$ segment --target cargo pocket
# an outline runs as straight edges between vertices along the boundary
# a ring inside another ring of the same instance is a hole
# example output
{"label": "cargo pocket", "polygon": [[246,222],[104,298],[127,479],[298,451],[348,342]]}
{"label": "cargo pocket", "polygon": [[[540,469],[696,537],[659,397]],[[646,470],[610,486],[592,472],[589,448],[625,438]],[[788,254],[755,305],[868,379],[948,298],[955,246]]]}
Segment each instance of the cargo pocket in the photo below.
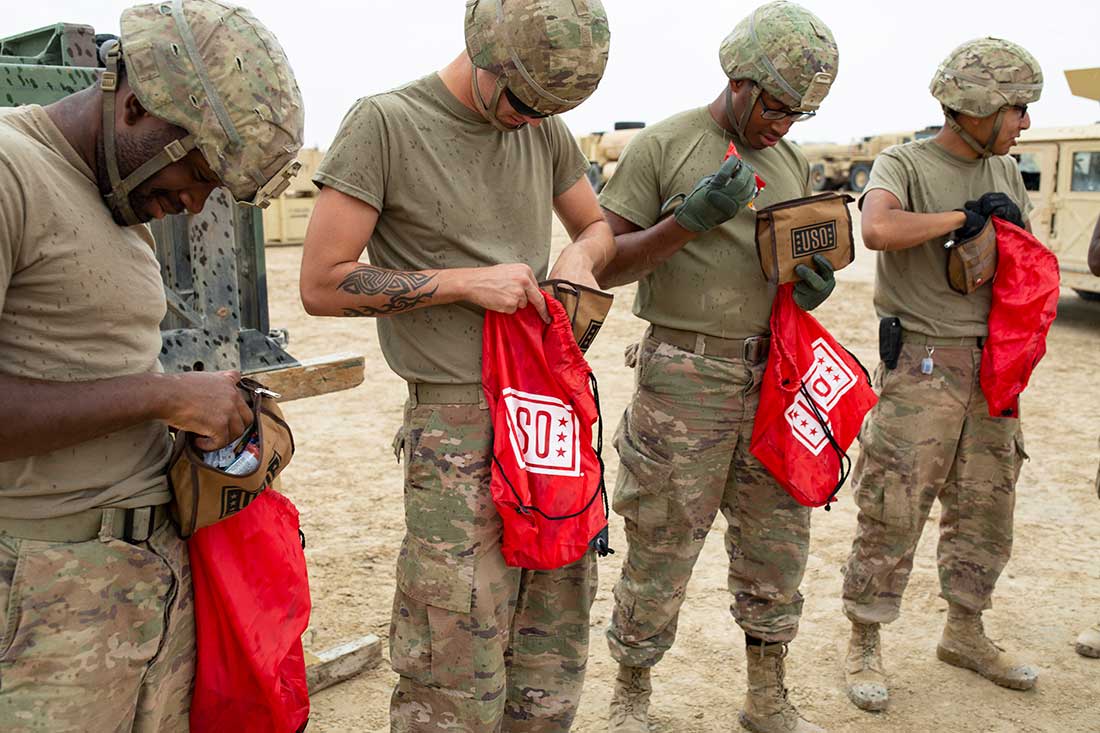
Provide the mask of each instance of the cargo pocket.
{"label": "cargo pocket", "polygon": [[633,444],[626,428],[629,416],[625,414],[613,440],[620,457],[620,470],[613,497],[613,509],[629,523],[633,523],[637,532],[644,537],[658,541],[668,530],[669,509],[666,493],[673,469],[672,465],[644,454]]}
{"label": "cargo pocket", "polygon": [[[1022,431],[1018,431],[1014,437],[1014,459],[1015,463],[1014,482],[1018,481],[1024,462],[1029,461],[1030,457],[1026,451]],[[1100,482],[1100,475],[1098,475],[1098,482]],[[1100,493],[1100,487],[1097,492]]]}
{"label": "cargo pocket", "polygon": [[477,693],[474,665],[475,653],[473,631],[479,626],[471,620],[474,568],[474,557],[460,557],[434,548],[406,535],[397,563],[397,594],[394,604],[390,644],[391,663],[395,672],[425,684],[469,694]]}
{"label": "cargo pocket", "polygon": [[855,490],[855,498],[858,508],[867,515],[891,527],[908,528],[912,525],[912,517],[914,512],[911,481],[912,473],[904,466],[889,466],[886,461],[875,456],[864,447],[865,452],[861,460],[858,483]]}

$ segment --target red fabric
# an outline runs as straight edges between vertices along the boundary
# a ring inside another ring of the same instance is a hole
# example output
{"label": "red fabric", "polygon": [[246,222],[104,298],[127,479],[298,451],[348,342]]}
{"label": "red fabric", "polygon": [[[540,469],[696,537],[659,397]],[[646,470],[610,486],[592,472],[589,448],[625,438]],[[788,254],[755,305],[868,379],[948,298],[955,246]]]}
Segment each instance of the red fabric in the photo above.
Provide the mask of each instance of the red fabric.
{"label": "red fabric", "polygon": [[[819,507],[834,499],[841,471],[849,462],[836,451],[845,452],[859,432],[865,415],[878,400],[862,367],[854,357],[841,347],[814,317],[797,306],[792,298],[793,282],[779,286],[771,314],[771,343],[750,448],[753,453],[792,497],[804,506]],[[837,446],[831,446],[811,406],[811,401],[830,428]]]}
{"label": "red fabric", "polygon": [[270,489],[261,493],[246,509],[211,526],[198,530],[189,541],[195,605],[197,664],[190,719],[191,733],[291,733],[301,730],[309,718],[309,703],[301,636],[307,625],[311,608],[305,560],[299,534],[298,512],[290,500]]}
{"label": "red fabric", "polygon": [[1060,282],[1059,265],[1055,255],[1027,231],[1001,219],[994,218],[997,240],[998,257],[997,272],[992,284],[992,302],[988,322],[988,336],[984,344],[980,372],[980,383],[992,417],[1019,417],[1019,396],[1026,387],[1033,371],[1046,352],[1046,336],[1056,316]]}
{"label": "red fabric", "polygon": [[[564,307],[550,295],[545,297],[553,322],[545,325],[532,304],[512,315],[488,311],[484,322],[482,380],[494,428],[491,494],[503,521],[502,553],[508,565],[532,569],[555,569],[582,558],[594,537],[607,526],[600,459],[592,446],[593,424],[598,420],[598,407],[590,385],[591,371],[574,339]],[[547,517],[563,517],[580,512],[575,518],[553,519]]]}

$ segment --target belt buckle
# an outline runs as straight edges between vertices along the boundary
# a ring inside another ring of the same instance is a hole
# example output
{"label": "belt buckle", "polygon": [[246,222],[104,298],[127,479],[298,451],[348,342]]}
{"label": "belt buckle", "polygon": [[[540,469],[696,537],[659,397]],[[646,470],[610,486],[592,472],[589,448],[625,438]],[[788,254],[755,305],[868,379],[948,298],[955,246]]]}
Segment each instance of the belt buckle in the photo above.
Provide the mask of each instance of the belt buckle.
{"label": "belt buckle", "polygon": [[750,364],[757,364],[761,360],[761,356],[768,342],[768,336],[755,336],[744,339],[742,350],[742,359]]}
{"label": "belt buckle", "polygon": [[121,539],[132,544],[136,544],[148,541],[155,530],[155,507],[149,506],[125,510],[123,530]]}

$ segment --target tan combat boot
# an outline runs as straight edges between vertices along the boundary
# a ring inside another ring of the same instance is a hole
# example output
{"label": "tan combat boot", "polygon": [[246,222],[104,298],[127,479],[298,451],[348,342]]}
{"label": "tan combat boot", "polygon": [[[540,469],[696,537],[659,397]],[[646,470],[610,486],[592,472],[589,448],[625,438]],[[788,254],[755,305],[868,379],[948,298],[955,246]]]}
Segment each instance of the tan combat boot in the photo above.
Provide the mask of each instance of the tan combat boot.
{"label": "tan combat boot", "polygon": [[1017,690],[1027,690],[1033,688],[1037,681],[1039,671],[1006,653],[985,635],[980,613],[975,613],[956,605],[950,604],[947,621],[937,651],[937,657],[942,661],[955,666],[972,670],[1000,686]]}
{"label": "tan combat boot", "polygon": [[801,718],[797,710],[789,700],[784,681],[785,669],[784,660],[787,650],[786,644],[759,645],[747,646],[747,666],[748,690],[743,708],[738,716],[741,726],[754,733],[825,733],[823,729]]}
{"label": "tan combat boot", "polygon": [[648,718],[648,710],[651,693],[650,668],[632,667],[620,664],[616,680],[616,684],[609,708],[609,733],[649,733]]}
{"label": "tan combat boot", "polygon": [[1083,632],[1076,641],[1076,649],[1077,653],[1083,656],[1093,658],[1100,658],[1100,624],[1099,624]]}
{"label": "tan combat boot", "polygon": [[848,695],[851,701],[860,709],[875,712],[886,710],[889,699],[886,676],[881,656],[881,648],[879,632],[880,624],[864,624],[853,622],[846,661],[845,675]]}

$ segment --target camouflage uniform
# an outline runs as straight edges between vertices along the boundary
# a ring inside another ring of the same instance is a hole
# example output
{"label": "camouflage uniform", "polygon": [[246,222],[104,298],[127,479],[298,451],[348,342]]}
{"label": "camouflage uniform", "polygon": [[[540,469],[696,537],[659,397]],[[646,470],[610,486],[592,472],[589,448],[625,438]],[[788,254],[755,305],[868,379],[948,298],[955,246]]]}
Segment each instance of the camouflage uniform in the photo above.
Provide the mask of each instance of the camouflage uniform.
{"label": "camouflage uniform", "polygon": [[123,731],[148,732],[187,731],[194,671],[194,624],[191,579],[186,547],[170,524],[166,524],[146,542],[133,544],[113,538],[74,543],[25,540],[0,532],[0,609],[5,609],[0,636],[0,728],[6,732]]}
{"label": "camouflage uniform", "polygon": [[[399,677],[389,708],[393,733],[440,731],[557,733],[570,730],[579,700],[588,656],[589,614],[597,583],[594,555],[552,572],[507,567],[501,552],[503,525],[491,496],[492,426],[480,383],[483,311],[463,301],[420,308],[377,320],[382,349],[391,368],[410,384],[410,398],[395,446],[403,453],[406,533],[397,562],[397,580],[390,634],[390,662]],[[598,0],[471,0],[466,7],[466,46],[472,65],[473,100],[481,115],[460,102],[437,73],[361,101],[348,115],[314,180],[370,205],[380,213],[368,249],[371,265],[404,272],[523,263],[542,279],[548,268],[553,201],[581,180],[589,165],[562,121],[554,116],[536,126],[506,127],[495,114],[505,87],[540,114],[554,115],[578,105],[594,91],[606,64],[610,36],[603,6]],[[499,76],[489,102],[477,85],[478,68]]]}
{"label": "camouflage uniform", "polygon": [[[169,451],[147,451],[134,440],[126,459],[141,464],[120,478],[107,447],[113,437],[152,432],[165,449],[169,438],[162,423],[144,423],[46,454],[0,465],[0,665],[0,729],[7,731],[187,731],[194,669],[195,636],[191,578],[186,545],[167,520],[164,467]],[[121,15],[121,39],[107,52],[108,70],[102,75],[103,151],[112,192],[101,199],[92,169],[55,142],[62,135],[40,108],[12,112],[12,118],[37,118],[42,140],[28,135],[27,149],[54,148],[49,163],[84,185],[74,197],[94,212],[49,223],[56,231],[32,232],[51,247],[22,273],[0,284],[0,316],[5,302],[13,306],[32,289],[66,303],[74,285],[49,268],[74,238],[86,249],[109,241],[130,268],[96,273],[100,292],[132,291],[140,277],[143,297],[112,302],[100,329],[118,329],[119,322],[133,326],[123,338],[94,340],[97,330],[56,329],[36,343],[33,359],[0,358],[5,372],[27,378],[80,382],[160,370],[157,360],[165,298],[147,229],[117,227],[107,212],[128,223],[137,223],[128,196],[139,184],[196,148],[237,199],[260,204],[281,187],[301,145],[304,110],[290,67],[276,40],[248,11],[213,0],[178,0],[130,8]],[[119,65],[124,59],[129,87],[147,111],[187,132],[123,179],[117,163],[114,115]],[[1,252],[33,244],[29,230],[22,241],[0,241]],[[25,312],[0,320],[16,337]],[[147,517],[151,534],[127,524]],[[81,313],[75,304],[57,307],[67,315]],[[21,168],[16,173],[31,178],[34,172]],[[137,239],[137,253],[126,250]]]}
{"label": "camouflage uniform", "polygon": [[862,450],[854,471],[859,519],[843,587],[844,607],[849,618],[864,624],[893,622],[899,615],[902,596],[913,564],[913,556],[933,502],[938,498],[942,507],[937,561],[943,598],[977,612],[990,607],[993,588],[1011,553],[1016,481],[1026,455],[1019,419],[991,418],[978,379],[982,349],[962,338],[954,348],[942,342],[934,348],[934,374],[926,377],[919,370],[928,348],[915,337],[905,345],[894,371],[879,366],[875,376],[880,400],[866,421],[860,438]]}
{"label": "camouflage uniform", "polygon": [[622,467],[614,494],[614,510],[623,516],[629,545],[620,580],[615,587],[615,607],[608,635],[612,656],[622,664],[645,668],[655,665],[674,642],[679,612],[694,565],[720,509],[727,521],[725,544],[730,561],[728,584],[733,600],[730,611],[747,634],[771,642],[789,642],[797,632],[803,601],[799,589],[808,555],[810,511],[791,498],[748,450],[765,363],[700,356],[647,337],[640,348],[637,363],[637,389],[615,439]]}
{"label": "camouflage uniform", "polygon": [[591,553],[572,565],[550,572],[507,567],[500,551],[502,522],[489,492],[492,436],[489,412],[483,405],[418,404],[410,399],[398,441],[405,458],[405,508],[407,531],[397,563],[397,584],[390,635],[391,663],[401,677],[391,699],[392,729],[395,733],[410,731],[569,731],[580,696],[588,655],[588,614],[597,589],[596,557]]}
{"label": "camouflage uniform", "polygon": [[[884,250],[877,255],[874,301],[879,317],[899,319],[902,345],[895,369],[879,365],[875,378],[880,400],[868,416],[860,436],[862,451],[853,474],[859,526],[844,573],[843,604],[853,627],[845,667],[848,696],[857,707],[878,712],[888,707],[889,695],[880,642],[880,625],[897,619],[915,551],[933,503],[938,499],[942,508],[938,554],[941,594],[948,602],[947,620],[936,654],[942,661],[975,671],[1001,686],[1023,690],[1035,686],[1037,670],[1004,652],[985,635],[980,614],[990,606],[994,587],[1011,554],[1016,483],[1026,454],[1018,418],[992,418],[978,378],[992,297],[990,286],[963,295],[949,288],[947,234],[910,247]],[[865,194],[879,188],[893,195],[905,211],[921,214],[949,212],[994,191],[1007,195],[1018,206],[1025,222],[1031,205],[1015,160],[992,154],[1007,108],[1037,101],[1042,84],[1041,70],[1027,51],[1010,42],[988,38],[971,41],[954,50],[934,76],[929,90],[943,106],[947,125],[976,153],[975,158],[956,155],[932,138],[890,148],[876,159]],[[954,119],[956,112],[980,119],[997,115],[990,139],[975,141]]]}

